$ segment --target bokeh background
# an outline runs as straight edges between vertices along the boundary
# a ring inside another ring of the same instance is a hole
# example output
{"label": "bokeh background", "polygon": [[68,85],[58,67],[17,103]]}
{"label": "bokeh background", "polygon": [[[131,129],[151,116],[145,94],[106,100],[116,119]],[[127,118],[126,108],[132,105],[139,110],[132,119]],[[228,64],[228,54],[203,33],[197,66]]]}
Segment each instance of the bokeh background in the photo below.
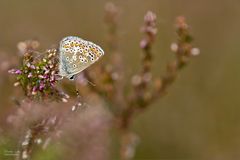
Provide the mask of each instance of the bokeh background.
{"label": "bokeh background", "polygon": [[[138,116],[135,120],[132,129],[142,138],[136,153],[136,160],[159,159],[217,159],[240,159],[240,101],[239,97],[240,85],[240,60],[240,20],[240,1],[235,0],[133,0],[113,0],[121,9],[119,21],[119,27],[120,49],[124,55],[128,74],[136,72],[140,64],[136,59],[140,59],[141,50],[138,45],[142,35],[138,31],[143,22],[143,16],[149,9],[157,14],[159,32],[153,49],[154,55],[154,74],[159,75],[164,71],[166,63],[173,58],[169,45],[175,40],[174,23],[176,17],[183,14],[191,26],[195,45],[200,48],[202,54],[192,60],[188,67],[183,70],[175,83],[169,90],[169,94],[152,105],[145,113]],[[106,27],[103,22],[104,12],[104,6],[108,0],[43,0],[39,1],[25,0],[0,0],[0,54],[6,53],[10,55],[17,51],[16,44],[20,41],[28,39],[36,39],[40,41],[42,50],[57,44],[62,37],[70,35],[77,35],[83,38],[88,39],[106,48]],[[8,113],[13,87],[8,81],[1,80],[0,103],[0,119],[4,122],[4,114]]]}

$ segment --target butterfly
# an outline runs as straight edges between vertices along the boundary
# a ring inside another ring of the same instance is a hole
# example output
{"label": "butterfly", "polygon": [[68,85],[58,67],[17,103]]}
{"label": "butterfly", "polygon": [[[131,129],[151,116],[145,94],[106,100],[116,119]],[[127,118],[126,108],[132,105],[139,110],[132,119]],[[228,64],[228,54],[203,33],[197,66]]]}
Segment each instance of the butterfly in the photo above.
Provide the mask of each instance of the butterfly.
{"label": "butterfly", "polygon": [[94,43],[80,38],[75,36],[69,36],[64,38],[60,41],[59,50],[59,74],[61,77],[65,77],[69,79],[69,80],[73,80],[76,75],[97,61],[98,61],[98,59],[104,55],[104,52],[102,48]]}

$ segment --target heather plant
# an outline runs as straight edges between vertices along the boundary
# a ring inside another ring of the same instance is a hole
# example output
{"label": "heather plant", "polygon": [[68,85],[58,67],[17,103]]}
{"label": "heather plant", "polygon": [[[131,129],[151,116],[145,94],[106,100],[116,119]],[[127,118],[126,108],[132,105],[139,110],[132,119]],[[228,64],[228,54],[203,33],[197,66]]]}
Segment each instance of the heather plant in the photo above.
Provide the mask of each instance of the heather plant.
{"label": "heather plant", "polygon": [[[32,49],[27,49],[23,54],[23,60],[21,68],[17,69],[13,69],[9,70],[9,73],[17,75],[16,77],[17,81],[13,85],[16,86],[20,85],[24,92],[25,96],[31,99],[52,99],[54,98],[58,100],[61,99],[64,101],[64,98],[68,98],[68,95],[65,94],[59,91],[56,87],[58,69],[57,50],[55,49],[50,49],[45,52],[41,54],[37,52],[36,52]],[[27,46],[29,48],[33,48],[35,47]],[[26,44],[24,45],[27,45],[27,41]]]}
{"label": "heather plant", "polygon": [[62,156],[66,159],[95,159],[104,160],[111,158],[110,147],[110,133],[112,129],[116,130],[119,142],[119,158],[122,160],[129,160],[134,158],[136,148],[141,137],[131,130],[131,125],[135,117],[139,114],[143,114],[145,110],[167,93],[169,87],[175,80],[178,74],[188,63],[192,57],[199,54],[200,50],[192,45],[193,39],[190,32],[190,28],[183,16],[177,17],[176,22],[176,30],[177,40],[169,46],[175,55],[175,58],[167,64],[165,73],[161,76],[157,76],[152,74],[153,52],[153,45],[157,43],[156,38],[158,30],[156,13],[149,11],[145,14],[143,24],[139,31],[142,33],[142,38],[139,43],[139,47],[142,53],[139,71],[131,76],[129,81],[126,77],[126,71],[128,66],[124,63],[122,50],[120,50],[118,37],[120,12],[118,7],[112,3],[107,3],[105,7],[105,15],[104,19],[107,29],[107,44],[108,48],[105,52],[110,60],[97,64],[82,72],[77,76],[74,86],[78,92],[71,91],[68,86],[72,87],[74,82],[70,82],[65,80],[61,80],[58,75],[58,62],[59,54],[57,48],[49,49],[43,52],[37,50],[40,43],[37,41],[30,41],[20,42],[18,45],[20,63],[18,67],[9,70],[9,73],[15,76],[14,86],[22,88],[24,96],[16,100],[18,108],[7,117],[7,122],[12,125],[15,130],[22,130],[22,135],[19,133],[20,144],[16,152],[10,154],[16,155],[16,159],[23,160],[34,159],[36,152],[44,152],[53,145],[58,146],[58,150],[64,150],[70,154]]}

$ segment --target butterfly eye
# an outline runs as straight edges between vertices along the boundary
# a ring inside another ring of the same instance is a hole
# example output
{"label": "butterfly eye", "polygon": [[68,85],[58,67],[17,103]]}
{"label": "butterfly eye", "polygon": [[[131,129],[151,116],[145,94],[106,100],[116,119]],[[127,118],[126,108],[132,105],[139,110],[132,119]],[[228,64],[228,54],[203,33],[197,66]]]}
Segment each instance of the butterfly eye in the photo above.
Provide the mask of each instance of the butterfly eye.
{"label": "butterfly eye", "polygon": [[68,79],[73,80],[74,80],[75,75],[72,76]]}
{"label": "butterfly eye", "polygon": [[76,64],[73,64],[73,68],[76,68]]}
{"label": "butterfly eye", "polygon": [[66,57],[66,60],[69,61],[69,57]]}

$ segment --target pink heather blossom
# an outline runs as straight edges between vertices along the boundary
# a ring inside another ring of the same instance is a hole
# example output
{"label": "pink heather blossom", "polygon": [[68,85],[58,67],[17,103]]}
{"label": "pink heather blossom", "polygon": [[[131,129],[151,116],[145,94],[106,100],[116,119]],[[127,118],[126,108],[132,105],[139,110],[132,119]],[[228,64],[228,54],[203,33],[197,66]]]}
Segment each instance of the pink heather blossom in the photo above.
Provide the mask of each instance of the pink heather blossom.
{"label": "pink heather blossom", "polygon": [[144,49],[144,47],[145,49],[148,43],[145,39],[142,39],[140,42],[140,48]]}
{"label": "pink heather blossom", "polygon": [[32,73],[29,73],[28,76],[28,78],[31,78],[33,76]]}
{"label": "pink heather blossom", "polygon": [[33,92],[37,91],[37,87],[35,85],[32,90]]}
{"label": "pink heather blossom", "polygon": [[31,69],[35,69],[37,68],[33,65],[31,65],[30,67]]}
{"label": "pink heather blossom", "polygon": [[39,87],[39,89],[41,92],[44,88],[45,87],[44,83],[41,83]]}
{"label": "pink heather blossom", "polygon": [[18,69],[18,70],[15,71],[16,74],[21,74],[22,72],[22,71]]}
{"label": "pink heather blossom", "polygon": [[8,73],[13,74],[15,74],[16,69],[15,71],[15,69],[10,69],[12,70],[8,70]]}
{"label": "pink heather blossom", "polygon": [[13,74],[21,74],[23,72],[21,70],[17,69],[12,69],[8,71],[8,73]]}

